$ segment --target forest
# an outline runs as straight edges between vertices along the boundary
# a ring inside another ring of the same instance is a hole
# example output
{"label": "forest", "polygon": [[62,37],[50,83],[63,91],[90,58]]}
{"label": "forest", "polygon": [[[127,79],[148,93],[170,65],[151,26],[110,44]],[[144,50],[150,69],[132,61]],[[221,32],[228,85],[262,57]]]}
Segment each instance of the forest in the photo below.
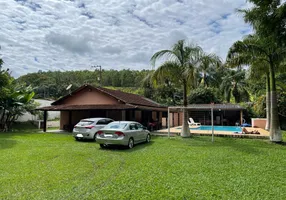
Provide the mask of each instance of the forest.
{"label": "forest", "polygon": [[[155,84],[147,78],[154,72],[151,70],[140,70],[142,71],[127,69],[122,70],[103,70],[101,76],[103,80],[99,80],[100,74],[99,70],[91,71],[87,70],[81,71],[54,71],[31,73],[22,76],[15,80],[19,84],[30,86],[34,89],[35,94],[34,98],[55,100],[67,94],[84,84],[89,84],[95,86],[100,86],[132,93],[142,95],[167,106],[174,105],[182,105],[182,100],[183,92],[181,87],[167,79],[163,82]],[[250,68],[240,68],[231,69],[224,65],[219,66],[198,67],[195,78],[196,80],[188,92],[188,103],[209,103],[213,102],[218,103],[239,103],[248,109],[249,117],[266,117],[266,112],[265,108],[266,100],[266,96],[265,77],[256,75]],[[284,119],[286,115],[286,73],[278,73],[277,77],[278,102],[280,119]],[[65,89],[72,83],[70,90]]]}

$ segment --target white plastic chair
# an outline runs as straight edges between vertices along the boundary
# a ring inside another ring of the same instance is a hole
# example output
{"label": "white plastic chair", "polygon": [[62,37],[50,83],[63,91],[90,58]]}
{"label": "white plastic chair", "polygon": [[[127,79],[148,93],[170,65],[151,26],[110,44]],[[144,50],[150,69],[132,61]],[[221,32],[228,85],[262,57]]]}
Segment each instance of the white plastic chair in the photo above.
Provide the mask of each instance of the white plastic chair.
{"label": "white plastic chair", "polygon": [[189,126],[201,126],[201,123],[194,122],[193,118],[189,118],[188,122]]}

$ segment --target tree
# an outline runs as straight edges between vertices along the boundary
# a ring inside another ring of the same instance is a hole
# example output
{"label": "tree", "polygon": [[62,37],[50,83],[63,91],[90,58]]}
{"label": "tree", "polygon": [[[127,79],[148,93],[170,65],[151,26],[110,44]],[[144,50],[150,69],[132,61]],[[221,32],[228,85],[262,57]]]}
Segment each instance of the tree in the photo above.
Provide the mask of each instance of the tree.
{"label": "tree", "polygon": [[221,63],[222,63],[220,59],[217,55],[213,54],[207,54],[203,52],[203,54],[201,58],[201,62],[198,68],[198,71],[202,73],[202,76],[201,83],[204,87],[208,87],[207,78],[207,74],[213,73],[212,72],[213,70],[221,65]]}
{"label": "tree", "polygon": [[189,97],[189,103],[192,104],[205,104],[216,103],[220,103],[220,101],[217,97],[215,93],[213,88],[206,88],[201,87],[194,89],[191,93]]}
{"label": "tree", "polygon": [[266,84],[265,84],[266,86],[265,87],[266,95],[264,95],[266,99],[265,98],[266,112],[266,118],[267,120],[265,129],[268,130],[269,130],[270,126],[271,110],[270,91],[270,79],[268,67],[266,62],[263,60],[255,59],[257,60],[253,60],[251,65],[250,66],[250,74],[249,76],[251,77],[252,81],[256,81],[254,85],[258,85],[258,81],[261,79],[263,79]]}
{"label": "tree", "polygon": [[248,9],[238,10],[243,13],[245,22],[250,23],[253,27],[258,37],[266,39],[280,46],[285,46],[286,36],[286,3],[279,0],[247,0],[252,3],[252,7]]}
{"label": "tree", "polygon": [[27,111],[31,112],[35,109],[32,98],[33,98],[34,94],[34,93],[31,87],[27,87],[21,86],[15,83],[14,79],[12,78],[8,72],[10,70],[3,70],[2,67],[3,61],[0,57],[0,114],[0,130],[4,131],[8,131],[11,127],[12,123],[21,115],[22,115]]}
{"label": "tree", "polygon": [[224,95],[225,100],[229,103],[232,95],[234,97],[235,103],[239,103],[242,101],[248,101],[249,97],[249,95],[247,89],[247,85],[245,79],[245,70],[239,70],[228,70],[228,72],[224,78],[221,84],[220,88]]}
{"label": "tree", "polygon": [[250,35],[242,41],[238,41],[233,44],[229,51],[227,60],[230,63],[242,65],[240,64],[252,64],[259,61],[262,65],[266,64],[267,68],[264,71],[269,72],[270,106],[270,140],[274,142],[282,142],[282,135],[280,129],[279,119],[278,114],[277,99],[276,84],[275,77],[276,71],[285,59],[286,53],[285,49],[281,47],[269,40],[260,38],[256,35],[252,36]]}
{"label": "tree", "polygon": [[[195,81],[196,68],[201,61],[202,50],[201,47],[192,44],[188,44],[183,40],[179,40],[172,48],[171,50],[162,50],[154,54],[151,59],[153,66],[157,60],[165,56],[166,61],[158,67],[155,71],[153,75],[154,80],[160,81],[164,81],[167,76],[172,82],[177,83],[182,86],[183,92],[183,106],[187,107],[188,104],[187,93],[191,86],[194,86]],[[190,132],[188,124],[188,113],[186,107],[183,111],[183,125],[181,135],[183,137],[190,137]]]}

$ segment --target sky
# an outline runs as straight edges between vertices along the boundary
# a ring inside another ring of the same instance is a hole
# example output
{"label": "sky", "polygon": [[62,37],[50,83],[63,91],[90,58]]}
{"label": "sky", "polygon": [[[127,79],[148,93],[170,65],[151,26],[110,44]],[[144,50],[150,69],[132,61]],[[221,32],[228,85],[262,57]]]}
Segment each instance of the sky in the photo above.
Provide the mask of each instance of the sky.
{"label": "sky", "polygon": [[130,69],[134,70],[151,69],[150,58],[156,52],[163,49],[170,49],[174,43],[182,39],[201,46],[208,53],[215,53],[224,60],[230,46],[236,41],[241,39],[252,31],[251,27],[245,23],[241,14],[235,10],[251,6],[244,0],[0,0],[0,44],[1,48],[0,55],[4,62],[3,68],[9,68],[15,78],[25,74],[39,71],[58,70],[62,71],[71,70],[93,70],[90,66],[101,65],[103,69]]}

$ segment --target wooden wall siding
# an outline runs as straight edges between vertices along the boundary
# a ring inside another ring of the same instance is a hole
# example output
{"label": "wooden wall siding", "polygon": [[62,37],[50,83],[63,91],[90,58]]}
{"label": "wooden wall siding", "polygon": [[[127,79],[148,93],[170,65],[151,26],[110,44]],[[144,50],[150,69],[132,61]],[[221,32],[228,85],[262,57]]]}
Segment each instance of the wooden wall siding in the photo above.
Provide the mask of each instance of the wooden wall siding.
{"label": "wooden wall siding", "polygon": [[141,119],[141,111],[136,110],[135,113],[135,121],[139,122],[143,121]]}

